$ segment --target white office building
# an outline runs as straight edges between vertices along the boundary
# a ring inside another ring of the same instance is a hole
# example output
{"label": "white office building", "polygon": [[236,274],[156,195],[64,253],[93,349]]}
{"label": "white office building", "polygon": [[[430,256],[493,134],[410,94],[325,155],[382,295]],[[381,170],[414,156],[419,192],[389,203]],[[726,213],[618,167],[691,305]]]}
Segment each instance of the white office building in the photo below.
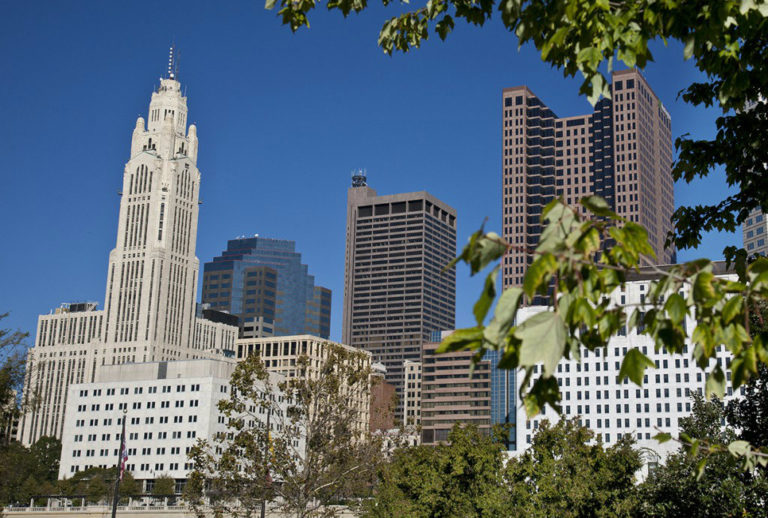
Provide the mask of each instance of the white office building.
{"label": "white office building", "polygon": [[[705,375],[697,366],[692,358],[690,346],[683,355],[655,352],[652,338],[632,332],[611,338],[605,353],[582,351],[582,362],[560,361],[556,374],[562,397],[561,403],[564,417],[579,417],[583,425],[593,430],[603,443],[609,445],[615,443],[625,435],[632,435],[637,441],[637,445],[652,462],[654,455],[658,461],[679,446],[673,442],[660,444],[651,438],[662,430],[675,436],[679,433],[680,419],[691,414],[691,392],[704,393]],[[647,368],[642,388],[629,381],[618,383],[618,377],[623,357],[631,348],[637,348],[655,362],[656,368]],[[516,442],[518,453],[530,447],[534,434],[543,419],[556,423],[560,418],[551,408],[529,421],[521,404],[517,410]],[[644,304],[653,276],[641,274],[640,279],[627,283],[626,290],[614,292],[613,301],[617,304]],[[717,360],[724,368],[728,386],[731,381],[729,353],[721,346],[717,352]],[[520,322],[547,308],[542,306],[522,307],[519,313]],[[689,316],[685,321],[689,336],[696,324]],[[517,374],[517,388],[519,392],[524,375]],[[725,400],[735,397],[729,385]],[[536,370],[536,375],[541,373],[540,365]]]}
{"label": "white office building", "polygon": [[187,100],[175,75],[172,56],[169,71],[152,94],[147,119],[138,116],[132,135],[129,158],[124,168],[115,248],[109,254],[104,310],[96,310],[96,304],[70,304],[53,314],[40,316],[34,347],[29,350],[23,398],[29,410],[20,420],[18,438],[23,445],[30,445],[43,436],[61,437],[68,389],[72,383],[95,383],[101,368],[117,364],[217,357],[232,350],[239,328],[195,317],[195,303],[200,263],[195,255],[201,174],[197,168],[198,143],[196,125],[188,125]]}
{"label": "white office building", "polygon": [[[226,432],[226,420],[216,407],[219,401],[230,397],[230,377],[236,365],[234,360],[199,359],[165,362],[152,362],[109,366],[99,369],[96,382],[71,384],[68,390],[68,404],[64,421],[59,478],[68,478],[77,472],[93,467],[111,468],[117,464],[121,430],[121,417],[126,416],[127,469],[137,480],[152,480],[163,475],[179,480],[186,479],[192,467],[187,455],[198,439],[207,439],[210,443],[218,432]],[[274,387],[285,378],[279,374],[269,372],[269,382]],[[260,421],[266,423],[266,413],[256,413]],[[278,403],[285,409],[286,402],[280,397]],[[278,421],[272,420],[271,427],[276,429]]]}

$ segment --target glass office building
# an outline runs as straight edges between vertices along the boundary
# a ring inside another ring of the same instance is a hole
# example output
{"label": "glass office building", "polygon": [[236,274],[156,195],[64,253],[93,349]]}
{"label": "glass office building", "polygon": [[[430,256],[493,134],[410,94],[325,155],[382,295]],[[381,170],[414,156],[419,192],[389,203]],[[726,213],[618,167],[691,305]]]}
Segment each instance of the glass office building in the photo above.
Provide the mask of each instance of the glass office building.
{"label": "glass office building", "polygon": [[488,351],[483,359],[490,362],[491,386],[491,425],[509,425],[508,439],[506,443],[507,450],[512,451],[516,450],[516,418],[517,404],[516,381],[516,371],[496,368],[503,352],[499,351]]}
{"label": "glass office building", "polygon": [[266,238],[256,236],[229,240],[225,252],[204,265],[202,302],[219,311],[227,311],[241,318],[241,337],[276,336],[309,334],[329,339],[330,332],[331,293],[329,289],[315,285],[313,276],[308,273],[308,266],[301,263],[301,254],[295,251],[295,241]]}

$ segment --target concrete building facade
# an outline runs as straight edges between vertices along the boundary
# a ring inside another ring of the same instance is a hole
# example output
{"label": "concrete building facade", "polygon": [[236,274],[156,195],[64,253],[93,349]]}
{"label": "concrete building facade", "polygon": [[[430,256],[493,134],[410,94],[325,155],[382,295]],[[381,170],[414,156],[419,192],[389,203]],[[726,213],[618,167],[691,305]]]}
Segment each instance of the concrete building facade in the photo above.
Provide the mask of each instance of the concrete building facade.
{"label": "concrete building facade", "polygon": [[28,352],[23,406],[33,409],[22,416],[19,428],[19,441],[28,446],[44,435],[61,438],[68,391],[70,384],[94,382],[99,369],[105,366],[129,363],[189,359],[216,356],[233,344],[238,328],[195,317],[195,304],[199,262],[195,255],[199,199],[200,173],[196,166],[198,143],[195,125],[187,125],[187,101],[171,68],[151,97],[147,120],[138,116],[132,137],[129,160],[124,167],[116,244],[109,257],[104,310],[99,312],[94,304],[69,305],[54,314],[39,317],[35,346]]}
{"label": "concrete building facade", "polygon": [[[422,358],[421,413],[422,437],[422,444],[431,444],[448,441],[448,435],[455,423],[470,424],[476,425],[482,433],[489,433],[491,426],[490,414],[491,406],[491,393],[490,362],[482,359],[471,372],[473,351],[464,351],[440,354],[434,353],[440,344],[440,340],[424,342]],[[443,333],[442,338],[451,332]]]}
{"label": "concrete building facade", "polygon": [[670,219],[674,209],[674,195],[671,169],[673,160],[670,115],[638,70],[614,71],[611,84],[612,99],[600,99],[591,114],[560,118],[525,86],[504,89],[502,95],[503,132],[502,136],[503,162],[502,187],[503,203],[503,237],[515,247],[504,256],[502,277],[504,287],[521,285],[527,267],[533,260],[532,249],[536,247],[542,230],[540,219],[543,208],[552,200],[559,197],[571,206],[577,206],[580,199],[593,194],[602,196],[618,214],[645,227],[659,264],[675,263],[675,251],[663,249],[667,233],[672,228]]}
{"label": "concrete building facade", "polygon": [[[352,364],[352,368],[362,370],[371,368],[371,355],[365,351],[310,335],[297,335],[293,336],[251,338],[237,339],[235,359],[240,361],[252,355],[258,355],[268,371],[280,374],[288,378],[305,377],[316,380],[322,374],[322,367],[329,356],[333,347],[341,348],[350,353],[361,353],[361,357]],[[371,398],[370,385],[364,389],[349,391],[348,396],[358,410],[357,427],[362,434],[369,429],[371,420],[370,409]],[[301,366],[297,361],[304,356],[308,361],[306,366]]]}
{"label": "concrete building facade", "polygon": [[404,374],[405,382],[402,394],[403,419],[403,423],[406,427],[411,426],[419,426],[421,422],[421,396],[422,374],[422,365],[420,361],[404,360]]}
{"label": "concrete building facade", "polygon": [[764,256],[768,255],[768,221],[763,213],[760,209],[756,209],[751,212],[746,220],[742,225],[743,243],[744,248],[750,256],[755,255],[759,255]]}
{"label": "concrete building facade", "polygon": [[[112,365],[101,368],[95,382],[69,385],[59,475],[60,479],[72,477],[76,472],[93,467],[114,467],[118,454],[123,416],[126,420],[127,469],[140,481],[153,480],[161,476],[169,476],[178,480],[186,479],[193,467],[186,455],[199,439],[212,441],[216,435],[227,431],[226,421],[217,406],[219,400],[230,398],[230,378],[236,364],[233,360],[199,360],[137,363],[129,366]],[[269,383],[274,387],[284,378],[271,372]],[[255,416],[266,426],[266,412]],[[277,403],[285,409],[288,403],[279,398]],[[279,433],[273,421],[273,433]]]}
{"label": "concrete building facade", "polygon": [[[387,370],[387,380],[394,384],[401,401],[405,381],[404,360],[420,361],[421,346],[434,330],[453,329],[455,320],[455,269],[442,270],[456,256],[456,210],[426,192],[418,192],[380,196],[368,185],[364,174],[356,174],[348,193],[342,342],[372,352],[374,361],[383,363]],[[396,415],[401,421],[403,417],[401,404]]]}
{"label": "concrete building facade", "polygon": [[[612,337],[606,350],[600,353],[583,350],[581,362],[563,361],[558,365],[556,375],[562,395],[563,417],[578,417],[583,425],[591,429],[608,445],[614,444],[625,435],[632,435],[637,441],[638,446],[657,453],[659,458],[663,458],[678,445],[670,443],[659,444],[652,439],[659,429],[677,436],[680,428],[680,419],[691,414],[692,392],[704,393],[705,377],[691,357],[692,347],[687,347],[683,355],[672,355],[662,351],[656,353],[652,338],[632,332]],[[631,348],[637,348],[655,362],[656,368],[647,369],[642,388],[628,381],[618,384],[618,375],[623,357]],[[516,441],[519,451],[523,451],[530,446],[534,434],[543,418],[555,423],[559,418],[550,408],[534,419],[528,421],[522,405],[518,405],[517,414]],[[638,305],[641,309],[655,274],[648,272],[629,282],[625,291],[617,290],[611,297],[616,305]],[[731,381],[730,354],[721,345],[717,351],[717,362],[722,365],[729,386]],[[519,318],[520,323],[537,312],[547,310],[544,306],[531,306],[520,309]],[[725,401],[743,394],[743,388],[735,393],[728,387]],[[689,335],[696,326],[695,319],[687,318],[686,323]],[[523,376],[518,376],[516,386],[519,391]],[[539,366],[535,374],[542,373]]]}

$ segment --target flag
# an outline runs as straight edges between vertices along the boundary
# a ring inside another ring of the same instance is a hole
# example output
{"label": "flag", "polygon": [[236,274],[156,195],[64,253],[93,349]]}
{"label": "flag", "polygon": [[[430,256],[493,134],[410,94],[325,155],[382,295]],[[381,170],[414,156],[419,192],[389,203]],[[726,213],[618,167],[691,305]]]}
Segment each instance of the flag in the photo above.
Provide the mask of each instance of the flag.
{"label": "flag", "polygon": [[125,436],[126,416],[123,417],[123,422],[121,438],[119,469],[119,480],[122,480],[126,467],[126,463],[128,459]]}

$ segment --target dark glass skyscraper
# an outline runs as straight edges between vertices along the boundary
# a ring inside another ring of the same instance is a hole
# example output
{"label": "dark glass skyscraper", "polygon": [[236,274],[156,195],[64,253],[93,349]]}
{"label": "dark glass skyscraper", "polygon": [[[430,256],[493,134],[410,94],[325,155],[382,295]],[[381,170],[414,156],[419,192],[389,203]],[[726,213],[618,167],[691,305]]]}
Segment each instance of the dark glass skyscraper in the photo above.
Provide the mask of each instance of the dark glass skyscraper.
{"label": "dark glass skyscraper", "polygon": [[301,254],[295,251],[295,241],[255,237],[239,238],[228,241],[227,248],[222,254],[204,265],[202,302],[219,311],[227,311],[241,318],[241,336],[248,337],[310,334],[324,338],[330,337],[331,290],[314,284],[314,277],[308,273],[308,266],[301,263]]}
{"label": "dark glass skyscraper", "polygon": [[516,414],[517,410],[516,385],[516,371],[512,369],[501,369],[497,367],[502,355],[501,351],[490,350],[483,358],[490,363],[490,377],[491,395],[490,399],[491,413],[491,425],[505,425],[509,427],[509,431],[505,444],[506,448],[510,451],[516,450]]}

